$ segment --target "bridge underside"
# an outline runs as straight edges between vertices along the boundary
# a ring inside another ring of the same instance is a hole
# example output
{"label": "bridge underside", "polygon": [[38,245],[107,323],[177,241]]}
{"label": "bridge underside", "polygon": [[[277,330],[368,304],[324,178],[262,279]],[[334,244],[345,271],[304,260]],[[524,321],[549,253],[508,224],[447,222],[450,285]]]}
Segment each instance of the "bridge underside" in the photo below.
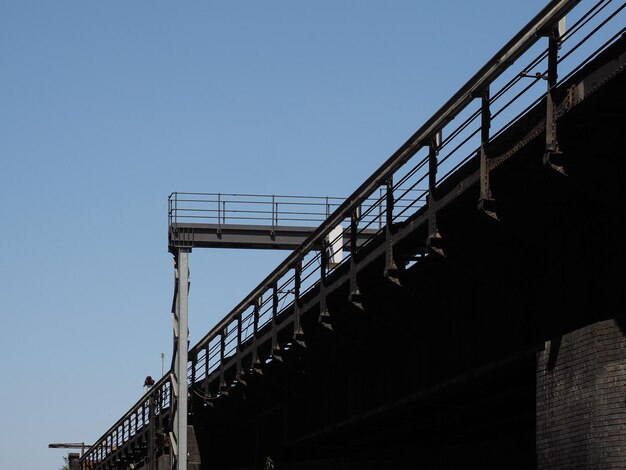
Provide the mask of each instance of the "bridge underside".
{"label": "bridge underside", "polygon": [[[558,140],[564,155],[566,176],[542,165],[545,135],[538,131],[492,170],[491,180],[498,221],[477,210],[478,184],[460,184],[475,179],[479,163],[471,161],[438,189],[440,200],[450,195],[450,202],[436,214],[445,256],[432,254],[414,259],[427,236],[426,227],[418,224],[394,249],[400,266],[399,285],[384,277],[384,256],[370,258],[358,277],[363,309],[349,302],[348,277],[339,268],[328,279],[335,287],[326,301],[330,317],[321,324],[317,296],[304,300],[303,326],[305,347],[294,344],[229,391],[227,396],[205,399],[219,389],[219,378],[212,377],[192,386],[190,413],[205,468],[263,468],[271,458],[277,469],[340,469],[417,468],[432,469],[462,467],[526,469],[541,466],[543,455],[537,444],[541,436],[560,429],[567,440],[595,432],[603,439],[599,424],[574,417],[596,407],[580,402],[569,413],[580,427],[558,428],[540,413],[543,399],[551,394],[539,363],[549,345],[548,371],[572,365],[559,362],[557,345],[570,333],[609,319],[616,319],[617,339],[625,312],[624,288],[626,277],[625,224],[626,74],[620,73],[558,119]],[[543,108],[539,108],[492,146],[491,155],[504,155],[542,120]],[[584,469],[591,451],[568,466]],[[286,327],[284,344],[290,343],[293,333]],[[626,418],[622,409],[618,425],[626,426]],[[411,226],[410,220],[397,227],[399,232]]]}

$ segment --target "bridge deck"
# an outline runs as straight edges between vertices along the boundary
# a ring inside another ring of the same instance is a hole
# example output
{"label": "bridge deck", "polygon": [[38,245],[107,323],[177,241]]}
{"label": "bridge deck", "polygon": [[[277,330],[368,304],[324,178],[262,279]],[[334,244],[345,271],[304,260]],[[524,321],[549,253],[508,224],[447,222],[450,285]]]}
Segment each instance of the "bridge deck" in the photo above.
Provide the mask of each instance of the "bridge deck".
{"label": "bridge deck", "polygon": [[[613,209],[626,207],[623,191],[624,161],[620,151],[624,146],[626,76],[613,76],[624,64],[624,40],[619,54],[613,57],[604,82],[595,72],[579,75],[564,87],[594,88],[580,84],[603,84],[572,107],[563,108],[559,124],[559,139],[565,156],[567,176],[545,168],[542,161],[544,124],[541,107],[492,146],[499,150],[492,178],[498,221],[477,210],[479,172],[477,160],[470,161],[442,186],[438,220],[445,256],[427,255],[401,272],[400,286],[384,279],[384,235],[359,253],[359,285],[364,311],[349,302],[349,266],[342,266],[326,278],[330,329],[321,326],[318,316],[320,298],[315,288],[301,301],[304,350],[294,342],[293,308],[284,311],[275,323],[260,330],[255,340],[242,344],[241,353],[224,358],[223,368],[196,383],[194,422],[206,443],[205,458],[226,465],[237,458],[229,451],[216,458],[210,448],[227,448],[235,435],[239,446],[251,449],[238,456],[242,462],[259,460],[258,449],[282,461],[305,460],[292,468],[367,468],[379,461],[392,466],[410,464],[418,442],[421,462],[433,459],[443,468],[476,459],[496,464],[507,458],[507,468],[532,468],[535,464],[535,386],[536,356],[546,339],[611,316],[613,309],[599,308],[598,301],[624,311],[623,221],[612,227]],[[397,259],[410,260],[422,250],[427,234],[427,207],[395,227]],[[236,383],[238,367],[258,371],[245,376],[246,385],[235,386],[219,399],[220,385]],[[292,345],[275,355],[271,339],[278,334],[279,343]],[[255,367],[253,350],[273,360]]]}

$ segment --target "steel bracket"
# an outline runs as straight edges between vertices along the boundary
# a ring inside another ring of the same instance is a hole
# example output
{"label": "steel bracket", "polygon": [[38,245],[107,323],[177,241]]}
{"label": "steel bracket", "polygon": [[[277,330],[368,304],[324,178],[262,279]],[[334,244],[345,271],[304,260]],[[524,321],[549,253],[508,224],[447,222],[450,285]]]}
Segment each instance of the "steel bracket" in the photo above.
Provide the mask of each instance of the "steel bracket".
{"label": "steel bracket", "polygon": [[426,245],[430,252],[445,256],[442,245],[442,238],[438,230],[437,221],[436,181],[438,162],[438,151],[442,141],[442,135],[439,130],[431,139],[429,146],[429,186],[427,199],[428,215],[428,236],[426,241]]}
{"label": "steel bracket", "polygon": [[294,316],[293,337],[294,343],[302,347],[306,347],[304,332],[302,328],[301,321],[302,306],[300,297],[301,287],[302,261],[301,259],[295,266],[294,281]]}
{"label": "steel bracket", "polygon": [[393,226],[394,197],[393,192],[393,180],[391,176],[386,182],[386,186],[385,229],[385,262],[384,277],[391,282],[400,286],[399,270],[394,258],[394,246],[392,226]]}
{"label": "steel bracket", "polygon": [[491,117],[490,104],[490,97],[489,86],[481,94],[481,145],[479,150],[480,170],[480,195],[478,205],[478,209],[485,214],[497,220],[497,216],[495,207],[496,205],[491,191],[490,178],[491,163],[489,157],[488,146],[490,138]]}
{"label": "steel bracket", "polygon": [[362,295],[358,286],[357,279],[357,272],[358,270],[356,257],[358,248],[357,245],[358,221],[360,217],[360,206],[351,213],[350,236],[350,250],[351,254],[350,258],[349,277],[349,302],[359,309],[364,310],[362,299]]}
{"label": "steel bracket", "polygon": [[564,162],[564,157],[559,147],[557,136],[556,109],[556,102],[555,98],[558,75],[557,73],[558,57],[558,52],[561,42],[559,28],[557,24],[551,28],[549,36],[547,86],[546,102],[545,149],[543,157],[543,165],[554,170],[559,173],[565,175]]}
{"label": "steel bracket", "polygon": [[321,261],[320,266],[320,282],[319,280],[320,292],[319,299],[320,311],[318,321],[322,326],[331,331],[334,331],[331,322],[331,317],[326,304],[326,277],[328,266],[328,242],[325,237],[322,243],[322,248],[320,252],[320,257]]}

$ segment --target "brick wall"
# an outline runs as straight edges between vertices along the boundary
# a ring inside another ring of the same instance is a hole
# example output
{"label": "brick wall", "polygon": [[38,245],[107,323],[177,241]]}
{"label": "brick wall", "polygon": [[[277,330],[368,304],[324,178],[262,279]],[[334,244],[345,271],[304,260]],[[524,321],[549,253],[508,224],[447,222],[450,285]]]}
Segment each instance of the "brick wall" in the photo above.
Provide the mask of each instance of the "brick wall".
{"label": "brick wall", "polygon": [[615,320],[607,320],[583,328],[547,342],[544,351],[539,353],[537,366],[536,399],[536,444],[538,469],[562,470],[626,468],[626,339],[622,330]]}

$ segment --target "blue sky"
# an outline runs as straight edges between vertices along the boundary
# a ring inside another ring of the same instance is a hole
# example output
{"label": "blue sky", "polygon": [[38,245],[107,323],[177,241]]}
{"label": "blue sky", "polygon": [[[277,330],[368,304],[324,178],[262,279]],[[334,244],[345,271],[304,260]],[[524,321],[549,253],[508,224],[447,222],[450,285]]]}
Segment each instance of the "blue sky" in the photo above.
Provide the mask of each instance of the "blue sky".
{"label": "blue sky", "polygon": [[[2,357],[0,399],[4,430],[0,445],[4,469],[60,468],[65,451],[47,450],[48,442],[94,441],[140,397],[145,375],[161,376],[161,351],[171,360],[172,259],[167,250],[167,195],[173,191],[190,191],[347,196],[546,3],[542,0],[512,1],[495,0],[422,2],[405,0],[235,1],[66,1],[1,0],[0,5],[0,153],[0,242],[4,250],[0,267],[1,316],[0,353]],[[192,344],[273,269],[285,253],[222,250],[194,251],[191,256],[192,285],[190,306]]]}

